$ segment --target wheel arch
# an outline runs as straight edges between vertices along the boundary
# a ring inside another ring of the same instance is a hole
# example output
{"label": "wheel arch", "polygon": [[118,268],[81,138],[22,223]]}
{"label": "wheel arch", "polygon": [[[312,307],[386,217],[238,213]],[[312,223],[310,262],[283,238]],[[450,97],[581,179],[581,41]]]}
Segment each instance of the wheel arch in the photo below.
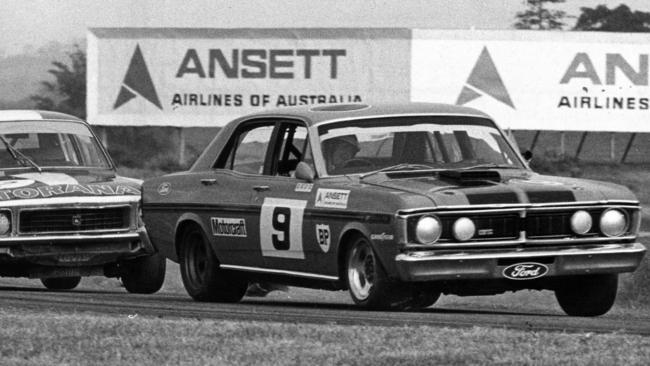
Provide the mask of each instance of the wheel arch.
{"label": "wheel arch", "polygon": [[337,270],[340,283],[343,289],[347,289],[347,283],[345,280],[346,272],[346,266],[345,261],[346,255],[355,238],[362,237],[367,240],[376,252],[374,244],[370,239],[370,232],[364,224],[357,222],[351,222],[343,227],[337,241]]}
{"label": "wheel arch", "polygon": [[205,240],[208,240],[208,228],[204,224],[201,219],[197,214],[191,213],[185,213],[179,217],[176,225],[174,243],[174,252],[176,256],[176,261],[180,261],[180,246],[182,238],[185,232],[189,229],[193,227],[197,227],[202,231]]}

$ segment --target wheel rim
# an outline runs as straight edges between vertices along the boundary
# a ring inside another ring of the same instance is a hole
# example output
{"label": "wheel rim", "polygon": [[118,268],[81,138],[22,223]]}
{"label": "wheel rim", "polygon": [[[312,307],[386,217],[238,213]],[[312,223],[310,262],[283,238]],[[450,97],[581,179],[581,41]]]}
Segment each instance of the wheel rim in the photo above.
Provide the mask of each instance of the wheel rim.
{"label": "wheel rim", "polygon": [[208,265],[208,260],[206,248],[200,236],[195,233],[189,237],[188,244],[188,249],[186,261],[187,265],[187,275],[191,282],[196,285],[202,285],[204,282]]}
{"label": "wheel rim", "polygon": [[363,300],[367,299],[371,292],[375,281],[375,269],[376,263],[374,255],[371,248],[365,244],[366,243],[355,246],[350,256],[348,266],[348,280],[350,289],[354,295],[359,300]]}

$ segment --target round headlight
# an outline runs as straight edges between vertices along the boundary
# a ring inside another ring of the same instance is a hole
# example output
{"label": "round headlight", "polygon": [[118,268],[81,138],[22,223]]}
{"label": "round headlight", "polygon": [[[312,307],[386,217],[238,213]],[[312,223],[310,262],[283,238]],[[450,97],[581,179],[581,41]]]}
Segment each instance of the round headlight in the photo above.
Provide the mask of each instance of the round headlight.
{"label": "round headlight", "polygon": [[571,229],[574,233],[579,235],[583,235],[587,233],[591,230],[593,224],[591,215],[587,212],[583,210],[579,210],[574,213],[571,217],[570,221]]}
{"label": "round headlight", "polygon": [[416,226],[415,235],[418,242],[422,244],[429,244],[434,242],[438,240],[441,234],[442,230],[442,225],[439,219],[435,217],[431,216],[422,216],[418,221]]}
{"label": "round headlight", "polygon": [[623,234],[627,229],[628,224],[627,219],[624,213],[619,210],[611,209],[604,212],[603,213],[600,218],[600,229],[603,234],[607,236],[619,236]]}
{"label": "round headlight", "polygon": [[452,230],[454,236],[456,240],[461,241],[466,241],[470,239],[474,236],[476,229],[474,222],[470,219],[466,217],[461,217],[454,222]]}
{"label": "round headlight", "polygon": [[10,231],[11,227],[11,223],[7,214],[3,213],[0,213],[0,235],[2,235],[6,234]]}

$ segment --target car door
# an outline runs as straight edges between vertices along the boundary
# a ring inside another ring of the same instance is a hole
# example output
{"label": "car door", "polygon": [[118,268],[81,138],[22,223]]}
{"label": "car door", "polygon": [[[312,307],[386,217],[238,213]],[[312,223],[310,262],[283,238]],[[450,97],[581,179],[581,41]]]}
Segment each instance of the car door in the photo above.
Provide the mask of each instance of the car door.
{"label": "car door", "polygon": [[300,160],[313,165],[307,135],[307,128],[298,121],[284,121],[279,123],[274,134],[273,145],[269,150],[266,166],[267,170],[266,179],[259,182],[264,187],[255,191],[253,201],[260,206],[260,216],[259,227],[260,239],[259,244],[266,268],[276,270],[314,274],[321,274],[327,272],[323,259],[329,251],[331,239],[328,226],[324,221],[320,226],[313,223],[310,217],[314,203],[314,183],[298,180],[292,174]]}
{"label": "car door", "polygon": [[216,161],[214,171],[201,179],[205,193],[204,197],[217,196],[219,200],[210,204],[211,209],[206,211],[203,218],[210,230],[210,241],[222,264],[246,266],[263,266],[263,259],[258,246],[259,237],[258,228],[259,207],[251,203],[264,171],[264,164],[272,134],[275,128],[275,121],[255,120],[241,123]]}

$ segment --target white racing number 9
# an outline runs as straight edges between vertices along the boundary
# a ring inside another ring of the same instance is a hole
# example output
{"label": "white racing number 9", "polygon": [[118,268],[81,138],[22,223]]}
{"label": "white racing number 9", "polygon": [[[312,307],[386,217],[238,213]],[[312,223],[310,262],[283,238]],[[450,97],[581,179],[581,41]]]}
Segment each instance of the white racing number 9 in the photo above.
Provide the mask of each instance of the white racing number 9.
{"label": "white racing number 9", "polygon": [[275,198],[265,198],[261,211],[260,220],[260,243],[263,256],[301,259],[305,259],[302,240],[302,236],[303,216],[307,201]]}

